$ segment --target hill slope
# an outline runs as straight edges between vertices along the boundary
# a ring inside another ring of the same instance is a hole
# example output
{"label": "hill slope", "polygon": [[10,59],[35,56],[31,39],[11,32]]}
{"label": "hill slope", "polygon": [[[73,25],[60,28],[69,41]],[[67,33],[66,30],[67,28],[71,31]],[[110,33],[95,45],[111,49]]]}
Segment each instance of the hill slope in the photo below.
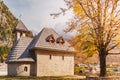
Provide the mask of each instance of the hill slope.
{"label": "hill slope", "polygon": [[9,46],[13,46],[12,45],[14,38],[14,36],[12,32],[17,22],[17,20],[14,16],[10,11],[8,7],[2,2],[4,1],[0,1],[0,37],[1,43],[2,41],[5,45]]}
{"label": "hill slope", "polygon": [[12,47],[14,39],[14,34],[12,32],[16,25],[18,21],[10,11],[8,7],[2,2],[4,1],[0,1],[0,62],[3,62],[7,56],[9,52],[11,47]]}

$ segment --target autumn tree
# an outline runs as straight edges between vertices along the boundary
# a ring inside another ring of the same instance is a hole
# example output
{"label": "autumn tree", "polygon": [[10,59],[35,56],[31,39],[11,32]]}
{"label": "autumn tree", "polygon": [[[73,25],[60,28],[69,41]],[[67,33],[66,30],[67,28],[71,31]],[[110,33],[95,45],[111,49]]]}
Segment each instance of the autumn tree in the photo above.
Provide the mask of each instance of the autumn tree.
{"label": "autumn tree", "polygon": [[89,70],[90,68],[91,70],[90,64],[92,64],[90,63],[95,64],[99,62],[98,57],[97,53],[98,54],[96,47],[95,47],[91,37],[91,36],[87,34],[89,34],[87,25],[86,27],[84,26],[85,27],[81,27],[77,32],[76,36],[72,37],[70,40],[71,46],[73,46],[75,48],[76,52],[74,55],[75,55],[75,64],[82,63],[88,64],[87,65]]}
{"label": "autumn tree", "polygon": [[[120,29],[120,1],[118,0],[64,0],[66,4],[68,7],[68,9],[61,8],[61,13],[64,13],[68,10],[71,9],[73,10],[75,15],[75,19],[69,24],[67,29],[66,30],[66,31],[70,31],[74,29],[76,29],[78,30],[85,27],[89,28],[85,31],[87,31],[87,35],[85,36],[89,35],[91,37],[90,39],[93,43],[96,48],[97,51],[99,56],[100,66],[100,76],[104,77],[106,74],[106,56],[109,54],[110,50],[114,49],[118,44],[119,43],[115,43],[115,41],[117,38],[116,38],[119,33]],[[50,15],[58,16],[60,13],[58,14],[52,14]],[[114,44],[111,45],[111,43],[114,43]]]}
{"label": "autumn tree", "polygon": [[74,47],[77,51],[79,54],[79,52],[83,54],[86,54],[87,57],[91,57],[95,54],[97,54],[96,47],[95,47],[91,37],[91,36],[87,34],[89,34],[88,29],[90,29],[86,26],[82,27],[78,30],[77,31],[78,35],[77,33],[76,36],[71,38],[70,42],[71,40],[70,44],[71,42],[72,47],[73,45]]}

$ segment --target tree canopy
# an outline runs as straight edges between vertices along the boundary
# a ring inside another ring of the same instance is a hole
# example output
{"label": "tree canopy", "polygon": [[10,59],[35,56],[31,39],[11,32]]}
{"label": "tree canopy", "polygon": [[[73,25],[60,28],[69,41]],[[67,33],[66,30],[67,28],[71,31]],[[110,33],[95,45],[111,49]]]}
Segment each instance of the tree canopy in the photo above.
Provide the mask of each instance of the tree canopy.
{"label": "tree canopy", "polygon": [[14,16],[10,11],[8,7],[5,5],[3,1],[0,1],[0,62],[3,62],[8,55],[12,46],[13,46],[13,42],[15,38],[14,36],[15,36],[13,32],[12,32],[14,29],[17,23],[17,20]]}
{"label": "tree canopy", "polygon": [[[84,35],[91,38],[87,41],[88,43],[88,41],[94,45],[96,50],[97,50],[99,56],[100,64],[100,76],[105,76],[106,74],[106,57],[112,49],[113,49],[118,46],[119,43],[115,40],[118,40],[117,36],[120,34],[119,32],[120,30],[120,1],[118,0],[64,0],[66,4],[68,7],[68,9],[62,9],[61,12],[62,10],[66,10],[72,9],[75,15],[74,19],[72,20],[68,26],[68,30],[67,28],[66,31],[70,31],[74,29],[77,29],[79,31],[81,29],[87,28],[86,32],[84,32],[88,34]],[[85,37],[80,37],[78,42],[82,40]],[[78,37],[82,32],[83,31],[80,31]],[[56,16],[60,14],[58,14],[53,15]],[[90,47],[92,46],[87,46]],[[85,43],[84,45],[86,45]],[[64,12],[65,13],[65,11]]]}
{"label": "tree canopy", "polygon": [[1,41],[7,45],[8,46],[12,46],[13,44],[14,39],[14,35],[13,32],[12,32],[15,27],[17,23],[17,20],[14,16],[10,11],[8,7],[5,5],[3,1],[0,1],[0,41]]}

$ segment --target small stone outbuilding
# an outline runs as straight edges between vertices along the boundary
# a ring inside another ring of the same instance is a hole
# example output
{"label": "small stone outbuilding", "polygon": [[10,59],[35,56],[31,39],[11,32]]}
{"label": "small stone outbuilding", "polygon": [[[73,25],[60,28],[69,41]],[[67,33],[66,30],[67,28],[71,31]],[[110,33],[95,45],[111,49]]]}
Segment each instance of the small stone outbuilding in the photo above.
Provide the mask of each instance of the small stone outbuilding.
{"label": "small stone outbuilding", "polygon": [[11,51],[9,56],[6,61],[6,62],[8,65],[8,75],[11,76],[61,76],[70,75],[74,75],[74,48],[70,46],[70,45],[63,37],[56,33],[53,29],[49,28],[43,28],[41,32],[37,33],[39,34],[34,37],[35,38],[26,37],[26,33],[29,32],[29,31],[22,22],[23,21],[19,21],[18,25],[17,26],[15,31],[16,37],[16,41]]}

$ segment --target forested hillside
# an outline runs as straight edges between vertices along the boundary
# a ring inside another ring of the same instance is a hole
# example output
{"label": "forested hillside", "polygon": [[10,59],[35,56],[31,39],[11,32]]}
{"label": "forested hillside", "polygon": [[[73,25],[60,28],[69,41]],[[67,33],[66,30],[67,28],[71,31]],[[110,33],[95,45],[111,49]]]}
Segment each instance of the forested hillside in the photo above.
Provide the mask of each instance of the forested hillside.
{"label": "forested hillside", "polygon": [[17,23],[17,21],[18,21],[10,11],[8,7],[5,5],[3,1],[0,1],[0,62],[3,62],[8,55],[9,52],[13,44],[14,38],[14,34],[12,33]]}

